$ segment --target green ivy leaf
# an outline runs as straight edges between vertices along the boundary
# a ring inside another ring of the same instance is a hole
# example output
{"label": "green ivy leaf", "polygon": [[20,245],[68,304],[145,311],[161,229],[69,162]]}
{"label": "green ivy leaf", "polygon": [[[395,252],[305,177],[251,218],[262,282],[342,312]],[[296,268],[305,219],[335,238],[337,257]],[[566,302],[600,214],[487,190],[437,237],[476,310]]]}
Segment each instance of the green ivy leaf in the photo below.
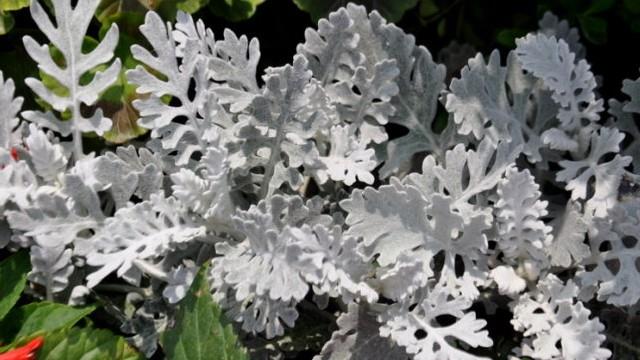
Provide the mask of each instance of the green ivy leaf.
{"label": "green ivy leaf", "polygon": [[123,63],[123,67],[132,68],[140,64],[131,57],[130,47],[137,44],[142,36],[138,28],[143,24],[146,11],[139,12],[129,12],[123,11],[107,16],[101,18],[101,23],[102,25],[99,31],[99,38],[102,39],[113,24],[118,26],[120,33],[118,44],[114,52],[116,56],[120,58]]}
{"label": "green ivy leaf", "polygon": [[98,104],[105,112],[105,115],[110,117],[112,121],[112,128],[103,135],[104,139],[112,143],[118,144],[122,144],[130,140],[146,133],[148,130],[137,125],[139,114],[132,104],[138,97],[137,93],[128,95],[126,91],[118,88],[113,88],[112,91],[116,93],[120,91],[120,101],[112,102],[106,100],[107,97],[105,93],[105,100],[100,100]]}
{"label": "green ivy leaf", "polygon": [[582,14],[585,15],[592,15],[599,14],[608,10],[612,8],[615,4],[616,0],[596,0],[591,3],[591,4],[587,10]]}
{"label": "green ivy leaf", "polygon": [[102,0],[96,11],[95,16],[103,26],[108,25],[116,18],[125,13],[132,14],[137,14],[143,17],[147,11],[155,11],[159,13],[164,20],[169,21],[175,20],[177,9],[191,14],[196,12],[208,4],[210,0]]}
{"label": "green ivy leaf", "polygon": [[511,48],[515,47],[515,39],[523,36],[527,34],[527,32],[525,29],[515,28],[506,28],[508,29],[503,29],[499,31],[496,37],[496,41],[501,45],[508,48]]}
{"label": "green ivy leaf", "polygon": [[158,1],[132,0],[102,0],[96,11],[95,16],[103,25],[110,25],[112,18],[124,13],[136,13],[142,16],[149,10],[155,10]]}
{"label": "green ivy leaf", "polygon": [[208,267],[203,266],[198,273],[186,296],[180,303],[174,326],[163,334],[161,341],[166,357],[173,360],[212,360],[223,359],[227,360],[248,359],[246,352],[238,343],[237,337],[234,333],[230,324],[225,324],[222,315],[221,310],[213,300],[206,276]]}
{"label": "green ivy leaf", "polygon": [[420,3],[419,10],[419,14],[421,18],[427,18],[433,16],[435,16],[440,10],[435,0],[421,0]]}
{"label": "green ivy leaf", "polygon": [[58,331],[51,334],[45,337],[43,346],[37,354],[37,359],[58,360],[102,360],[106,359],[115,360],[132,360],[143,359],[143,357],[131,347],[127,343],[122,337],[115,335],[108,330],[88,328],[82,328],[74,327],[74,328]]}
{"label": "green ivy leaf", "polygon": [[176,18],[177,10],[180,10],[190,14],[192,14],[196,12],[208,4],[210,0],[162,0],[157,8],[157,12],[160,14],[163,19],[168,21],[172,21]]}
{"label": "green ivy leaf", "polygon": [[2,320],[16,303],[18,300],[26,284],[28,273],[31,269],[29,254],[25,251],[21,251],[0,262],[0,320]]}
{"label": "green ivy leaf", "polygon": [[640,14],[640,3],[636,0],[624,0],[623,3],[625,9],[634,14]]}
{"label": "green ivy leaf", "polygon": [[578,20],[581,28],[584,33],[586,38],[591,42],[597,45],[601,45],[607,42],[607,21],[599,17],[591,16],[578,16]]}
{"label": "green ivy leaf", "polygon": [[113,23],[117,24],[120,31],[120,38],[115,53],[121,60],[123,64],[118,80],[102,94],[96,106],[103,109],[104,115],[112,120],[112,129],[104,133],[103,138],[111,143],[122,144],[147,132],[147,129],[137,126],[137,120],[140,116],[131,103],[143,96],[136,92],[136,86],[128,83],[125,72],[141,64],[132,57],[130,50],[131,46],[139,42],[140,37],[139,28],[144,22],[144,13],[122,11],[102,18],[102,25],[99,32],[100,38],[104,36]]}
{"label": "green ivy leaf", "polygon": [[265,0],[210,0],[209,8],[213,14],[234,22],[245,20],[253,16],[258,5],[262,4]]}
{"label": "green ivy leaf", "polygon": [[[368,11],[376,10],[390,22],[395,22],[399,21],[407,10],[414,8],[417,4],[419,0],[358,0],[353,2],[366,6]],[[344,5],[345,1],[341,0],[326,0],[322,1],[316,0],[293,0],[296,5],[302,10],[310,13],[313,21],[317,21],[325,16],[332,11],[336,10]]]}
{"label": "green ivy leaf", "polygon": [[36,303],[31,303],[12,310],[0,323],[0,343],[5,343],[10,344],[0,350],[0,351],[12,348],[22,343],[29,338],[59,330],[66,329],[71,327],[83,318],[95,310],[94,306],[80,308],[76,308],[61,304],[48,302],[40,302]]}

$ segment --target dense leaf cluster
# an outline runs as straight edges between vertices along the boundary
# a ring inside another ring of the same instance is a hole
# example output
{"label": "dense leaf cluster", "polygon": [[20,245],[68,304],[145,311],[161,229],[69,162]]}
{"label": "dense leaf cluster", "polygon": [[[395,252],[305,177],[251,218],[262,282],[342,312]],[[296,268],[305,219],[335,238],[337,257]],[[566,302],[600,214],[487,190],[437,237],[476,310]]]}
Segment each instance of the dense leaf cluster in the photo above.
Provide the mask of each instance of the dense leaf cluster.
{"label": "dense leaf cluster", "polygon": [[[473,56],[457,77],[448,82],[445,65],[436,63],[429,51],[379,14],[351,4],[320,20],[317,29],[308,29],[291,63],[258,73],[259,41],[225,31],[220,37],[187,14],[179,11],[175,23],[165,23],[156,12],[148,12],[140,29],[147,42],[130,47],[138,66],[126,72],[126,82],[136,88],[137,125],[149,131],[147,143],[134,142],[100,154],[83,152],[83,134],[109,131],[112,122],[95,103],[100,93],[119,79],[120,61],[114,53],[119,37],[115,24],[89,52],[81,44],[99,1],[87,0],[72,8],[67,0],[52,0],[54,22],[36,0],[31,3],[31,14],[63,60],[50,47],[25,36],[24,46],[45,74],[66,91],[55,91],[49,82],[30,78],[25,81],[44,104],[44,111],[22,110],[11,80],[0,80],[0,246],[29,249],[32,268],[29,279],[47,299],[78,304],[108,288],[127,292],[121,305],[122,330],[134,334],[130,340],[149,357],[161,342],[171,358],[197,358],[213,344],[198,339],[219,332],[236,343],[230,328],[219,325],[219,309],[195,319],[184,314],[213,306],[208,291],[242,333],[242,339],[254,357],[285,357],[308,349],[313,334],[306,333],[310,317],[337,318],[337,329],[318,350],[318,359],[435,359],[478,359],[492,351],[506,356],[486,327],[496,309],[508,310],[519,342],[505,352],[537,359],[606,359],[613,354],[605,345],[606,330],[596,310],[605,306],[620,307],[632,315],[639,300],[640,198],[636,195],[640,80],[624,81],[625,101],[602,100],[576,31],[549,13],[542,20],[540,30],[517,39],[514,51]],[[186,336],[201,347],[186,345],[179,336]],[[195,321],[202,332],[188,327]],[[405,129],[400,137],[391,128]],[[185,298],[178,312],[174,305]]]}

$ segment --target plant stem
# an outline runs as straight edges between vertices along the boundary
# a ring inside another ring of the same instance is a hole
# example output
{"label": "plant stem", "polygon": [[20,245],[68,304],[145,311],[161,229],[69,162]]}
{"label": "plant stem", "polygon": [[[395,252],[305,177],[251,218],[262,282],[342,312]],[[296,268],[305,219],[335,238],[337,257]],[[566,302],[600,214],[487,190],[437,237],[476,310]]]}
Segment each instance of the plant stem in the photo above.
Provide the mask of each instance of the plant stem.
{"label": "plant stem", "polygon": [[[82,133],[76,127],[73,131],[73,135],[74,155],[74,161],[77,163],[84,155],[83,150],[83,146]],[[74,116],[75,120],[76,119],[78,118]],[[74,108],[74,112],[75,114],[75,110]]]}
{"label": "plant stem", "polygon": [[99,291],[114,292],[127,293],[132,292],[137,293],[143,296],[149,296],[149,294],[142,289],[131,285],[121,284],[98,284],[93,290]]}
{"label": "plant stem", "polygon": [[633,345],[624,340],[611,335],[607,335],[607,340],[615,344],[623,347],[627,349],[628,350],[632,351],[637,354],[640,355],[640,348]]}
{"label": "plant stem", "polygon": [[265,199],[269,191],[269,185],[275,171],[275,167],[278,161],[280,161],[280,144],[284,138],[285,132],[283,128],[285,123],[289,120],[288,114],[285,110],[280,116],[278,120],[279,125],[276,132],[276,137],[274,141],[274,146],[272,147],[264,175],[261,183],[260,192],[260,199]]}

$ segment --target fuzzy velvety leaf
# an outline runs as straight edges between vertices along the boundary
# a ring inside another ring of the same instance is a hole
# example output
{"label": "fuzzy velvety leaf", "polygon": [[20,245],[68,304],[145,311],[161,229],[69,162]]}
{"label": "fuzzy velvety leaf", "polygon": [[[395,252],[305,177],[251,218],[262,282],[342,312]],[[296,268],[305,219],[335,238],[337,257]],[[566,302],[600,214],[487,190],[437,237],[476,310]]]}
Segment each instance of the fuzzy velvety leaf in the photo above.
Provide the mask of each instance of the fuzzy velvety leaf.
{"label": "fuzzy velvety leaf", "polygon": [[[83,156],[81,132],[95,132],[99,134],[110,129],[111,121],[104,116],[101,109],[96,110],[91,116],[85,117],[81,112],[82,104],[91,106],[98,100],[99,94],[105,90],[116,80],[121,68],[120,60],[116,59],[107,68],[104,63],[111,61],[114,55],[114,50],[118,42],[118,29],[116,25],[112,26],[94,50],[86,53],[82,51],[83,41],[98,4],[98,0],[89,0],[80,2],[73,8],[71,2],[63,0],[52,0],[55,24],[39,2],[34,0],[30,8],[33,19],[50,42],[63,56],[66,62],[62,65],[57,63],[48,44],[41,45],[30,36],[24,36],[23,42],[28,53],[38,64],[39,69],[52,77],[68,91],[64,95],[53,92],[40,80],[28,77],[25,81],[35,94],[60,113],[70,112],[72,121],[60,121],[50,110],[45,113],[38,111],[24,111],[23,116],[31,121],[66,135],[73,133],[74,152],[76,160]],[[96,72],[90,82],[83,82],[82,76],[99,66],[105,66],[105,71]]]}
{"label": "fuzzy velvety leaf", "polygon": [[525,37],[517,40],[516,54],[524,69],[543,81],[546,87],[553,92],[552,98],[561,106],[558,116],[562,130],[573,131],[580,127],[583,120],[588,123],[597,121],[600,117],[598,113],[603,110],[603,100],[597,99],[594,91],[597,84],[594,76],[590,69],[590,65],[584,60],[576,61],[576,56],[564,40],[542,34],[535,35],[530,34]]}
{"label": "fuzzy velvety leaf", "polygon": [[[440,252],[444,251],[445,263],[440,272],[440,281],[448,287],[461,291],[465,296],[474,297],[479,293],[473,284],[482,281],[484,270],[480,260],[487,249],[487,240],[483,233],[488,227],[487,219],[481,214],[465,214],[454,209],[452,197],[436,193],[429,198],[424,198],[416,188],[393,181],[391,185],[381,186],[378,190],[368,187],[363,190],[354,190],[350,199],[343,200],[340,204],[349,213],[345,222],[350,226],[346,234],[363,238],[362,249],[364,254],[371,257],[380,254],[375,260],[382,266],[393,265],[404,251],[426,261]],[[462,277],[455,274],[454,264],[456,256],[463,256],[465,273]]]}
{"label": "fuzzy velvety leaf", "polygon": [[[474,348],[481,347],[491,347],[493,342],[485,328],[487,320],[477,318],[475,312],[468,310],[473,302],[462,297],[455,297],[437,285],[434,289],[423,289],[417,292],[413,297],[389,306],[385,311],[378,315],[377,321],[381,323],[380,335],[389,339],[399,346],[406,348],[407,353],[413,355],[413,359],[420,360],[436,359],[449,360],[479,360],[488,358],[476,356],[471,353],[452,345],[453,339],[458,343],[465,343]],[[439,318],[446,314],[451,320],[450,324],[443,326]]]}
{"label": "fuzzy velvety leaf", "polygon": [[590,319],[591,311],[575,298],[578,293],[578,287],[571,279],[565,283],[553,274],[549,274],[537,282],[537,288],[521,296],[510,304],[514,315],[511,323],[517,331],[523,332],[525,337],[521,348],[516,351],[519,355],[539,359],[585,359],[593,360],[608,359],[611,355],[611,351],[601,346],[606,337],[603,333],[604,326],[597,317]]}
{"label": "fuzzy velvety leaf", "polygon": [[190,291],[180,304],[174,327],[166,331],[161,340],[167,358],[176,360],[223,359],[233,360],[238,359],[248,359],[246,352],[237,342],[237,338],[230,324],[225,325],[220,308],[215,304],[211,295],[206,275],[208,267],[202,267],[191,286]]}
{"label": "fuzzy velvety leaf", "polygon": [[396,345],[388,339],[381,337],[379,334],[380,323],[376,320],[375,313],[366,306],[352,303],[348,306],[348,311],[342,314],[337,321],[339,328],[333,333],[331,338],[324,346],[320,354],[313,359],[316,360],[338,360],[342,359],[365,360],[405,360],[409,358],[405,352],[401,347]]}
{"label": "fuzzy velvety leaf", "polygon": [[93,287],[99,283],[112,272],[132,283],[139,284],[141,274],[138,261],[143,260],[154,260],[158,258],[204,234],[205,228],[194,223],[184,214],[183,208],[172,198],[165,198],[161,193],[151,195],[150,200],[118,209],[114,216],[106,220],[104,228],[98,230],[91,240],[93,248],[87,255],[87,263],[98,268],[87,277],[87,287]]}
{"label": "fuzzy velvety leaf", "polygon": [[[0,114],[0,148],[4,148],[7,149],[15,143],[14,129],[18,126],[19,121],[16,116],[22,105],[23,99],[20,97],[15,98],[15,85],[12,79],[7,78],[5,81],[2,71],[0,71],[0,108],[4,110]],[[1,27],[1,20],[0,21],[0,29]],[[2,15],[0,13],[0,20]]]}
{"label": "fuzzy velvety leaf", "polygon": [[[571,192],[571,200],[587,199],[586,210],[594,212],[597,217],[606,217],[606,212],[615,205],[618,194],[618,189],[625,167],[631,163],[632,158],[628,156],[622,156],[618,154],[620,150],[619,145],[626,136],[615,128],[604,127],[591,134],[589,154],[584,159],[572,160],[563,160],[558,163],[563,169],[556,173],[556,180],[566,182],[565,188]],[[593,196],[588,191],[591,179],[596,180],[593,184]],[[604,161],[607,154],[616,155],[609,161]]]}
{"label": "fuzzy velvety leaf", "polygon": [[584,287],[597,286],[597,299],[616,306],[632,306],[640,301],[640,272],[637,265],[637,260],[640,253],[640,246],[638,246],[638,234],[640,230],[639,203],[637,197],[632,200],[623,202],[614,207],[606,220],[596,219],[589,235],[592,256],[584,260],[585,268],[575,275],[580,279],[580,284]]}
{"label": "fuzzy velvety leaf", "polygon": [[550,244],[552,240],[550,233],[552,229],[540,219],[547,215],[547,201],[541,201],[539,187],[534,178],[528,170],[520,171],[512,168],[507,170],[505,178],[498,183],[497,192],[500,198],[495,206],[495,212],[499,237],[498,246],[505,256],[507,262],[510,263],[521,256],[530,259],[534,265],[544,266],[548,265],[548,258],[544,251]]}
{"label": "fuzzy velvety leaf", "polygon": [[448,111],[453,114],[453,119],[457,126],[458,133],[467,136],[473,135],[478,141],[485,138],[494,144],[500,141],[523,145],[523,151],[531,162],[541,161],[540,149],[543,145],[540,137],[541,133],[549,127],[557,112],[549,92],[544,89],[542,82],[531,75],[524,73],[513,52],[509,53],[506,66],[500,66],[500,53],[496,50],[491,53],[486,63],[481,53],[469,60],[468,65],[463,68],[459,79],[453,79],[450,86],[451,93],[447,95],[445,104]]}
{"label": "fuzzy velvety leaf", "polygon": [[[209,101],[209,75],[207,69],[207,58],[212,52],[201,53],[200,42],[213,43],[212,36],[203,40],[199,38],[192,18],[184,13],[179,13],[175,34],[157,13],[149,12],[145,17],[145,22],[139,29],[153,49],[153,53],[137,44],[131,47],[131,53],[136,61],[147,66],[138,65],[135,69],[126,71],[129,83],[138,86],[136,90],[138,94],[146,94],[134,101],[133,105],[140,114],[138,125],[152,130],[151,137],[163,139],[156,145],[155,153],[160,152],[163,147],[169,158],[174,158],[177,166],[186,165],[194,152],[203,152],[207,142],[202,140],[214,138],[217,126],[211,118],[209,108],[214,101]],[[165,102],[165,97],[172,97],[177,106]],[[173,35],[186,41],[177,45]],[[186,123],[174,121],[179,117],[187,117]],[[195,85],[192,96],[188,93],[191,85]],[[198,26],[205,26],[199,21]],[[204,46],[211,51],[211,46]]]}

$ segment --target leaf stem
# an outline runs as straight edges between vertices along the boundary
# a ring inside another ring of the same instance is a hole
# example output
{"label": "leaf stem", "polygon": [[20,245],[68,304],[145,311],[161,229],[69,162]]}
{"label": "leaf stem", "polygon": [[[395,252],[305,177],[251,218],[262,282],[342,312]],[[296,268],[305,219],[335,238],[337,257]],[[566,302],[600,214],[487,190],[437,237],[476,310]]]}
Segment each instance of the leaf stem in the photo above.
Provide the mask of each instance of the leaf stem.
{"label": "leaf stem", "polygon": [[278,126],[275,139],[271,151],[263,178],[261,183],[260,192],[260,199],[265,199],[269,192],[269,185],[272,178],[275,172],[275,167],[278,161],[280,161],[280,146],[284,138],[285,134],[284,126],[289,120],[289,112],[285,110],[280,115],[278,119]]}
{"label": "leaf stem", "polygon": [[122,284],[98,284],[94,289],[95,291],[118,292],[123,293],[127,293],[131,292],[136,293],[144,297],[150,296],[149,292],[144,291],[144,289],[130,285]]}
{"label": "leaf stem", "polygon": [[144,273],[152,277],[162,281],[167,282],[168,280],[168,274],[164,271],[155,265],[148,262],[144,260],[138,259],[134,259],[132,262],[136,267]]}

